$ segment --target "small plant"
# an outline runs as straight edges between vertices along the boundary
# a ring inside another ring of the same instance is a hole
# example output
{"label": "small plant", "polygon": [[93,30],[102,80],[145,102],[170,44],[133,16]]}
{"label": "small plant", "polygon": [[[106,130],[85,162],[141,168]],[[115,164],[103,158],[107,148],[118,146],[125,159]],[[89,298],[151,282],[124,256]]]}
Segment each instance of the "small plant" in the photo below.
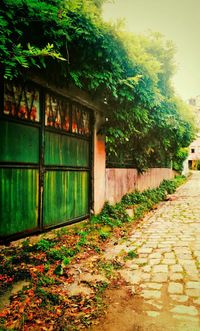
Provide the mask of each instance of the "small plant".
{"label": "small plant", "polygon": [[107,231],[100,230],[99,233],[99,235],[102,241],[104,241],[108,239],[111,235],[111,233],[109,232],[105,232]]}
{"label": "small plant", "polygon": [[47,257],[53,260],[62,260],[67,257],[71,257],[75,256],[78,250],[77,248],[73,249],[64,247],[59,248],[61,249],[50,249],[47,253]]}
{"label": "small plant", "polygon": [[112,262],[108,262],[100,261],[98,265],[99,268],[102,272],[103,270],[107,278],[110,278],[111,277],[113,273],[115,268],[114,267]]}
{"label": "small plant", "polygon": [[43,275],[42,274],[39,278],[37,285],[40,286],[46,286],[55,284],[55,279],[48,276]]}
{"label": "small plant", "polygon": [[63,228],[60,229],[55,232],[58,239],[60,239],[62,236],[67,234],[68,232],[68,230],[67,229],[63,227]]}
{"label": "small plant", "polygon": [[60,264],[59,265],[58,264],[54,270],[54,274],[58,276],[64,275],[63,274],[63,266],[64,265]]}
{"label": "small plant", "polygon": [[64,257],[63,262],[64,265],[66,266],[70,264],[71,260],[69,257]]}
{"label": "small plant", "polygon": [[124,258],[124,260],[131,260],[138,257],[138,254],[133,250],[131,250],[131,252],[130,250]]}
{"label": "small plant", "polygon": [[36,245],[36,249],[40,251],[46,252],[47,251],[51,248],[55,246],[55,243],[49,240],[45,239],[41,239]]}

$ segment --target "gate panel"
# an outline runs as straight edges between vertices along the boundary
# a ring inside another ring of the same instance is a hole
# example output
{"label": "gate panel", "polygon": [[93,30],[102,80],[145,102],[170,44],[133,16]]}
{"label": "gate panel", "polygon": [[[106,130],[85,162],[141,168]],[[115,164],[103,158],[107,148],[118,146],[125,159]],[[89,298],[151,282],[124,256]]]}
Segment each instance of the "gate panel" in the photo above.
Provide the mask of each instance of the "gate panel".
{"label": "gate panel", "polygon": [[2,121],[0,124],[0,138],[1,142],[0,147],[0,161],[6,162],[37,163],[39,162],[39,129],[35,127],[31,126],[27,126],[22,124],[10,122]]}
{"label": "gate panel", "polygon": [[91,111],[80,104],[50,92],[46,91],[35,84],[22,82],[22,83],[6,81],[4,85],[4,104],[0,110],[0,233],[1,238],[18,235],[20,236],[26,233],[71,222],[89,216],[90,200],[89,196],[91,173]]}
{"label": "gate panel", "polygon": [[55,225],[62,223],[84,216],[88,214],[89,205],[88,200],[88,190],[89,176],[88,172],[84,171],[48,171],[45,173],[44,188],[44,214],[43,212],[44,227]]}
{"label": "gate panel", "polygon": [[26,230],[32,230],[37,228],[38,212],[38,170],[34,169],[10,169],[2,168],[0,171],[0,184],[1,182],[0,191],[0,236],[7,236],[22,232]]}
{"label": "gate panel", "polygon": [[69,136],[46,131],[45,134],[45,165],[69,166],[78,167],[76,166],[85,167],[89,167],[89,144],[87,140],[82,139]]}

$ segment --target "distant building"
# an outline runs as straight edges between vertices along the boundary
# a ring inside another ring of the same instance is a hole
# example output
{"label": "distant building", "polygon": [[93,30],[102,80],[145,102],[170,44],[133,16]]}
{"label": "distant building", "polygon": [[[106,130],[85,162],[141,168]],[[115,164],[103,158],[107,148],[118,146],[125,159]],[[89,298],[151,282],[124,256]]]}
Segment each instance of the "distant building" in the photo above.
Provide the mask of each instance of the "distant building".
{"label": "distant building", "polygon": [[200,95],[197,96],[189,99],[188,102],[189,104],[192,108],[195,115],[196,122],[199,133],[197,134],[197,138],[190,144],[189,148],[188,165],[189,169],[191,169],[196,170],[198,167],[198,163],[200,166]]}
{"label": "distant building", "polygon": [[189,149],[188,163],[189,169],[193,169],[193,170],[197,169],[198,163],[200,164],[200,135],[197,139],[190,144]]}

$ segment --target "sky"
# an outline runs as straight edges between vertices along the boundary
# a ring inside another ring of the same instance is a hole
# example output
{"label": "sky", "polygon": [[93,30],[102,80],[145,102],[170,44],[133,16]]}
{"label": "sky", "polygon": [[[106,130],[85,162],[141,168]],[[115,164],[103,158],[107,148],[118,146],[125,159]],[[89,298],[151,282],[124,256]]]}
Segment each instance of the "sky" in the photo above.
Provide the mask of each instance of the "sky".
{"label": "sky", "polygon": [[163,34],[167,40],[172,40],[176,48],[176,57],[177,71],[173,79],[173,84],[176,92],[180,97],[186,101],[191,97],[194,97],[200,94],[200,0],[114,0],[103,6],[103,15],[105,20],[109,21],[121,18],[125,18],[126,24],[126,29],[134,33],[141,34],[150,31],[157,31]]}

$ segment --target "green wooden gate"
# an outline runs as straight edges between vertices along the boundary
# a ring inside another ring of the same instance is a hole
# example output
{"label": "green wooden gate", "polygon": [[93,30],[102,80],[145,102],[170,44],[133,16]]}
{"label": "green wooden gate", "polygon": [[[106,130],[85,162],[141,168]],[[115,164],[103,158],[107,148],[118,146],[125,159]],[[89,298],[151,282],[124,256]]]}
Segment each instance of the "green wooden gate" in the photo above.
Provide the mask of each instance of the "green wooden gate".
{"label": "green wooden gate", "polygon": [[91,120],[92,112],[83,106],[30,83],[25,85],[10,82],[4,84],[4,102],[1,107],[0,126],[0,238],[4,238],[18,236],[69,223],[86,218],[89,214],[90,207],[91,183]]}

